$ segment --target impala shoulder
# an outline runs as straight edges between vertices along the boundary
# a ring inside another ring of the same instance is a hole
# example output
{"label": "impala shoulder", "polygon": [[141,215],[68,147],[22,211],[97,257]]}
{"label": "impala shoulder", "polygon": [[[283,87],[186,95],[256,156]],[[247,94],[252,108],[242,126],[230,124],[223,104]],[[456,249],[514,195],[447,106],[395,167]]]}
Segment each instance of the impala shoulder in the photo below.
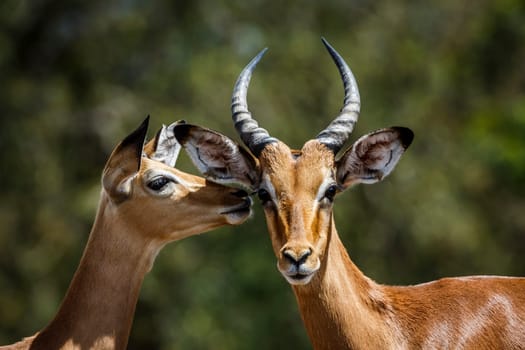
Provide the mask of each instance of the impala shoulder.
{"label": "impala shoulder", "polygon": [[525,278],[515,277],[487,276],[467,276],[463,277],[451,277],[443,278],[430,282],[403,287],[394,287],[395,294],[400,295],[404,298],[433,300],[439,303],[449,302],[455,304],[459,301],[462,300],[468,303],[473,303],[477,300],[485,300],[494,295],[499,295],[507,297],[513,300],[523,300],[525,303]]}
{"label": "impala shoulder", "polygon": [[[520,290],[525,295],[525,278],[521,277],[496,276],[490,275],[480,275],[478,276],[472,276],[456,277],[444,278],[437,281],[440,285],[444,286],[470,288],[482,288],[486,287],[493,291],[504,290]],[[479,290],[482,292],[483,288]]]}

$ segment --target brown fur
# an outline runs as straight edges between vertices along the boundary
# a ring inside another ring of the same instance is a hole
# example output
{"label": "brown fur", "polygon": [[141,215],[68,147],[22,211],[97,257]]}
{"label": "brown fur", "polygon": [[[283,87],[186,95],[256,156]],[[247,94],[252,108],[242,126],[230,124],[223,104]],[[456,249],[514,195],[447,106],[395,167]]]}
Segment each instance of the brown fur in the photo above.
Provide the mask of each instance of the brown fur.
{"label": "brown fur", "polygon": [[[133,148],[139,145],[141,150],[143,139],[119,145],[109,159],[103,175],[103,189],[95,221],[82,258],[64,299],[54,319],[40,332],[15,344],[1,347],[2,350],[103,349],[126,349],[137,300],[144,276],[151,268],[157,253],[166,243],[229,224],[239,224],[249,216],[247,200],[234,195],[235,190],[208,182],[202,178],[181,172],[160,162],[141,157]],[[152,171],[162,171],[175,177],[180,181],[171,184],[177,188],[168,196],[155,196],[147,187],[146,175]],[[147,154],[152,153],[156,146],[154,139],[144,148]],[[241,212],[235,212],[239,207],[244,208]]]}
{"label": "brown fur", "polygon": [[334,174],[334,156],[327,148],[315,141],[309,141],[303,148],[298,157],[294,157],[286,145],[281,142],[266,146],[259,158],[264,183],[265,176],[275,192],[278,205],[270,204],[264,205],[268,227],[280,269],[284,269],[290,263],[283,255],[283,246],[299,251],[306,246],[315,248],[305,264],[310,260],[320,259],[320,268],[308,284],[292,285],[307,332],[315,349],[426,349],[449,348],[472,349],[525,349],[525,278],[478,277],[445,279],[421,285],[401,287],[379,285],[365,276],[352,262],[338,236],[333,219],[332,209],[316,203],[315,195],[328,174]]}
{"label": "brown fur", "polygon": [[[261,178],[254,186],[262,200],[269,232],[280,272],[292,285],[306,329],[314,348],[318,350],[375,349],[525,349],[525,278],[481,277],[446,279],[415,286],[397,287],[380,285],[365,276],[353,263],[338,236],[333,217],[332,200],[335,193],[358,183],[373,183],[382,179],[391,172],[413,139],[413,132],[400,126],[376,131],[360,138],[335,162],[333,152],[317,140],[308,141],[300,151],[290,150],[287,145],[279,141],[266,144],[258,157],[260,168],[256,169]],[[219,133],[195,126],[186,127],[190,140],[184,148],[207,148],[203,135],[209,133],[229,144],[234,142]],[[212,173],[216,165],[204,158],[196,158],[194,153],[192,160]],[[222,148],[208,147],[206,153],[212,154]]]}

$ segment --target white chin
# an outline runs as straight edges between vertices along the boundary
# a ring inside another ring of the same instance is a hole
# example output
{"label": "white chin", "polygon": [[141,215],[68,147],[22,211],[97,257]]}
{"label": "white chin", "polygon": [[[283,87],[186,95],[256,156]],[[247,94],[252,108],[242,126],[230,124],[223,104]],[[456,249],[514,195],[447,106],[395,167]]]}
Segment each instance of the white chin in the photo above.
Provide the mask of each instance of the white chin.
{"label": "white chin", "polygon": [[283,275],[288,282],[289,283],[292,285],[305,285],[309,283],[313,277],[314,275],[314,273],[313,273],[300,278],[294,277],[283,274]]}
{"label": "white chin", "polygon": [[241,224],[248,219],[252,215],[252,211],[249,209],[244,210],[230,213],[229,213],[225,215],[227,223],[231,225],[239,225]]}

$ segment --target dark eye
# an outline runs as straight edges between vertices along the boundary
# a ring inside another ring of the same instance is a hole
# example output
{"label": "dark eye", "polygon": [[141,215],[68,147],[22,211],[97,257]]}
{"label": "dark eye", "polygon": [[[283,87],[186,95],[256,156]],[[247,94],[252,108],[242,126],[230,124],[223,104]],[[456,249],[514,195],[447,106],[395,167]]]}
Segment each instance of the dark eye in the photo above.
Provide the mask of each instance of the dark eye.
{"label": "dark eye", "polygon": [[151,189],[155,191],[159,191],[171,181],[167,177],[161,176],[149,181],[147,185],[150,189]]}
{"label": "dark eye", "polygon": [[259,189],[258,192],[258,196],[262,203],[264,204],[272,199],[269,193],[264,189]]}
{"label": "dark eye", "polygon": [[337,186],[335,185],[330,185],[325,192],[324,197],[325,199],[326,197],[329,201],[333,201],[335,196],[337,192]]}

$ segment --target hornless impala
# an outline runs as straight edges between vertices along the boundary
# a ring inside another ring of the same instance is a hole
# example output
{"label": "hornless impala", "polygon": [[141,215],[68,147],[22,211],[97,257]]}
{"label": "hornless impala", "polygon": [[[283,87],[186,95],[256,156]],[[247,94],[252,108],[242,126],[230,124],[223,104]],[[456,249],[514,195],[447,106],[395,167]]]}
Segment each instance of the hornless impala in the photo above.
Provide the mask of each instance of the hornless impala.
{"label": "hornless impala", "polygon": [[173,134],[175,123],[160,130],[154,139],[144,145],[149,116],[139,128],[129,135],[115,148],[106,165],[102,177],[103,188],[95,221],[83,256],[65,297],[55,317],[47,327],[35,335],[15,344],[0,349],[125,349],[127,344],[138,295],[144,276],[150,269],[159,251],[165,244],[221,226],[239,224],[249,218],[251,201],[244,192],[208,182],[202,178],[184,173],[174,168],[180,147]]}
{"label": "hornless impala", "polygon": [[[291,150],[287,145],[272,137],[252,119],[245,99],[252,72],[264,51],[252,60],[239,76],[233,92],[232,111],[235,126],[243,141],[255,156],[256,163],[231,140],[216,132],[195,126],[181,125],[175,128],[176,137],[187,151],[195,164],[209,179],[219,183],[249,187],[257,191],[263,206],[273,247],[278,260],[278,269],[290,284],[295,294],[304,324],[315,349],[504,349],[525,349],[525,278],[518,278],[481,276],[477,277],[449,278],[413,286],[389,286],[377,284],[365,275],[353,264],[337,233],[332,212],[333,201],[336,194],[358,183],[374,183],[381,180],[390,173],[414,137],[409,129],[396,127],[380,130],[361,137],[338,159],[334,158],[349,136],[360,112],[360,97],[354,76],[340,55],[322,39],[339,70],[345,89],[344,105],[339,115],[316,138],[305,143],[301,150]],[[249,177],[255,170],[259,175],[255,180]]]}

